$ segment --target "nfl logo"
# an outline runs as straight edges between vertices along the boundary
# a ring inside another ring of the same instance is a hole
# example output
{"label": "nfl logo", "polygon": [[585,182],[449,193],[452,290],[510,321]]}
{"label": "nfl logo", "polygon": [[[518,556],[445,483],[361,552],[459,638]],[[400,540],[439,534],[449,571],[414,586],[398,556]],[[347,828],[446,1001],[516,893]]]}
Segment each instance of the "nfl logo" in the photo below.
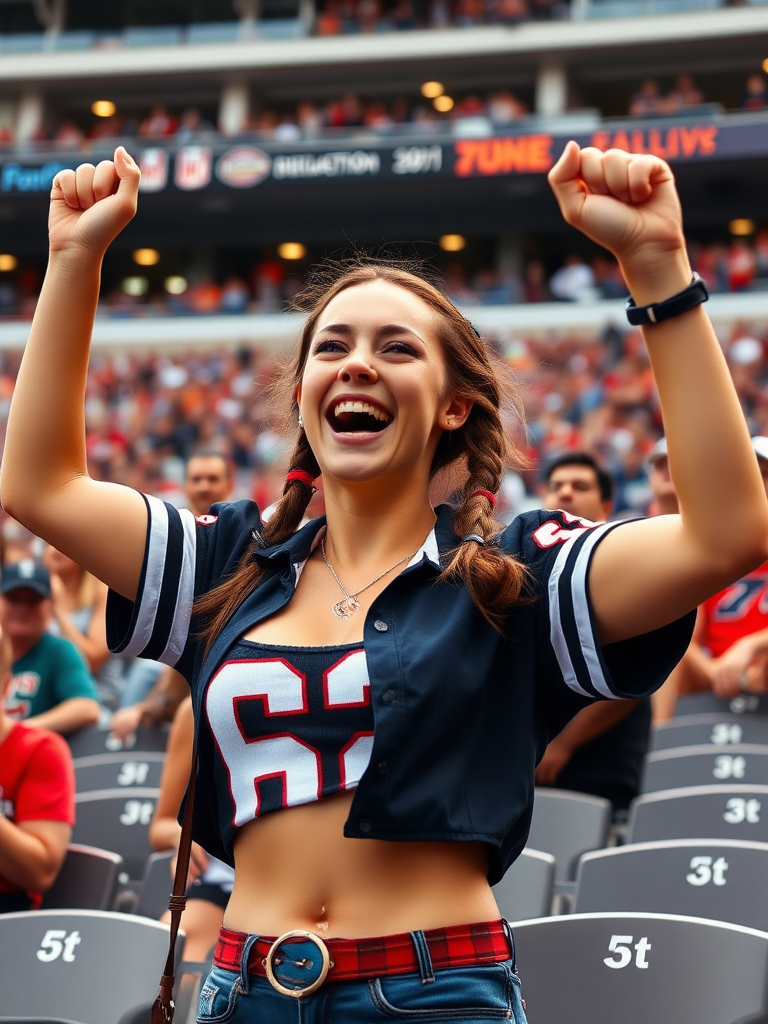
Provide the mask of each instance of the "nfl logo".
{"label": "nfl logo", "polygon": [[140,157],[139,164],[141,172],[140,190],[144,192],[157,192],[166,188],[168,172],[168,152],[164,149],[154,148],[145,150]]}
{"label": "nfl logo", "polygon": [[212,155],[210,148],[199,146],[188,146],[179,150],[175,159],[175,167],[174,180],[177,188],[188,191],[201,189],[207,186],[211,179]]}

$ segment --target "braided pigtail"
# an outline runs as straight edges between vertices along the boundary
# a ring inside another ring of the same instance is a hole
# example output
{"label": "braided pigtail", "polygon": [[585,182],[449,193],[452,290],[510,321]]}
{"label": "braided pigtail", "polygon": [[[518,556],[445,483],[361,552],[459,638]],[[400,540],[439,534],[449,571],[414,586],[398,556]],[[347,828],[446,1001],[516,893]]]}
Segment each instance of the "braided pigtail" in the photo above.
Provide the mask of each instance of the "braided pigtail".
{"label": "braided pigtail", "polygon": [[312,481],[320,475],[320,469],[304,432],[301,428],[291,459],[292,469],[287,475],[282,495],[264,528],[260,537],[254,537],[254,544],[243,553],[234,572],[216,587],[195,600],[194,612],[204,624],[200,634],[204,638],[206,655],[215,638],[243,601],[260,584],[265,570],[252,556],[255,549],[281,543],[294,533],[301,523],[314,491]]}
{"label": "braided pigtail", "polygon": [[504,431],[497,404],[492,400],[484,401],[480,398],[462,430],[468,477],[462,490],[462,499],[454,514],[453,529],[463,540],[454,550],[444,571],[446,577],[458,577],[464,582],[474,602],[489,623],[500,630],[504,613],[521,600],[527,580],[527,571],[523,565],[499,549],[493,541],[504,526],[494,519],[495,495],[500,488],[504,466],[502,455],[505,449]]}

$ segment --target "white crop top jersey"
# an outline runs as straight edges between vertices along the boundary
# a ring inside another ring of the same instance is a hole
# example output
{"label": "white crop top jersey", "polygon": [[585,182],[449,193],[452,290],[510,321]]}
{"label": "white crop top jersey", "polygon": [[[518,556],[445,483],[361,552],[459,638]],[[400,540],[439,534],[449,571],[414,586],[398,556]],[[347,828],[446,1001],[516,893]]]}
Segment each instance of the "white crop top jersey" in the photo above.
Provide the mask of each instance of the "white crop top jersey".
{"label": "white crop top jersey", "polygon": [[218,818],[230,833],[228,841],[233,842],[235,830],[251,820],[277,810],[314,801],[356,787],[369,762],[373,743],[373,718],[366,658],[362,643],[315,648],[269,645],[238,639],[213,676],[205,696],[205,719],[214,739],[216,754],[214,764],[219,802],[230,801],[229,813],[220,806]]}

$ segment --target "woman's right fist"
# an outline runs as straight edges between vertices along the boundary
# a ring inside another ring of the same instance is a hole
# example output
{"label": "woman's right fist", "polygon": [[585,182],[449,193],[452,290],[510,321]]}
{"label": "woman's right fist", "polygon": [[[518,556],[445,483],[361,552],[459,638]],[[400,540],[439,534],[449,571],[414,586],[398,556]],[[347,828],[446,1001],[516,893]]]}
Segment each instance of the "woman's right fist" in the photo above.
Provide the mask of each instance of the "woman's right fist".
{"label": "woman's right fist", "polygon": [[96,167],[87,163],[72,169],[60,171],[53,180],[49,218],[49,235],[51,252],[59,252],[80,250],[101,257],[110,243],[132,218],[136,212],[140,173],[138,166],[123,147],[117,147],[113,161],[102,161]]}

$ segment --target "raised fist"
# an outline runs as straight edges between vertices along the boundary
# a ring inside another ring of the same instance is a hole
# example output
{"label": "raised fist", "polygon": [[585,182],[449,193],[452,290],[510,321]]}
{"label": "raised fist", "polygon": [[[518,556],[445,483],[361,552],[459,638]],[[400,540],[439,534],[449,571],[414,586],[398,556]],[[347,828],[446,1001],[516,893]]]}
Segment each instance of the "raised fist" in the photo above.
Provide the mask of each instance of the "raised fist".
{"label": "raised fist", "polygon": [[82,164],[75,170],[67,169],[59,172],[53,180],[49,217],[49,235],[51,252],[82,251],[101,257],[110,243],[132,218],[136,211],[140,172],[137,165],[123,147],[117,147],[113,161],[102,161],[95,167],[91,164]]}
{"label": "raised fist", "polygon": [[568,143],[561,157],[549,174],[549,181],[566,222],[617,256],[627,277],[659,272],[665,262],[680,262],[685,253],[681,210],[671,170],[665,162],[651,155],[637,155],[618,150],[603,152],[594,148],[581,149],[574,141]]}

